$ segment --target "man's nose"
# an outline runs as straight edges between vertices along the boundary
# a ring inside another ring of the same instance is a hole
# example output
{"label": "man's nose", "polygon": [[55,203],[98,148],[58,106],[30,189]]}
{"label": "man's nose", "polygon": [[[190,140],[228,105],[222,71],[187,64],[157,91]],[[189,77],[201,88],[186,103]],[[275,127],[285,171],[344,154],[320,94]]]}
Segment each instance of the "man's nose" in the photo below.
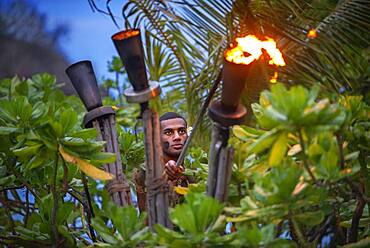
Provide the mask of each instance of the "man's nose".
{"label": "man's nose", "polygon": [[173,139],[176,140],[180,139],[180,136],[178,132],[176,131],[175,130]]}

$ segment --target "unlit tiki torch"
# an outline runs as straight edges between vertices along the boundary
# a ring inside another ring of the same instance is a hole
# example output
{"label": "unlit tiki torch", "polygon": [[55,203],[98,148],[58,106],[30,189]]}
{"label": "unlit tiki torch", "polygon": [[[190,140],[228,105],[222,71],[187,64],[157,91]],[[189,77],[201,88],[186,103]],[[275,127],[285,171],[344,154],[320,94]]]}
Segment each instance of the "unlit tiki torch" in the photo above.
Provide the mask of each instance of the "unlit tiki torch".
{"label": "unlit tiki torch", "polygon": [[150,228],[157,223],[169,228],[171,227],[171,223],[169,219],[168,212],[169,201],[168,196],[168,187],[167,180],[164,173],[163,157],[160,139],[160,127],[157,113],[151,110],[148,106],[148,101],[153,98],[158,96],[161,91],[158,82],[148,82],[145,64],[143,47],[141,39],[140,30],[136,29],[132,29],[119,32],[113,35],[112,39],[126,70],[131,84],[132,88],[125,90],[124,94],[128,102],[140,104],[143,123],[145,140],[146,172],[147,204],[148,220]]}
{"label": "unlit tiki torch", "polygon": [[90,61],[80,61],[70,66],[65,70],[78,94],[85,106],[88,112],[84,117],[83,123],[86,128],[95,127],[98,134],[98,140],[105,141],[105,152],[116,153],[116,162],[104,164],[104,170],[114,175],[116,177],[107,183],[106,187],[114,203],[121,206],[131,205],[130,188],[123,170],[118,143],[118,139],[116,129],[116,122],[115,113],[112,107],[102,106],[102,102],[93,68]]}

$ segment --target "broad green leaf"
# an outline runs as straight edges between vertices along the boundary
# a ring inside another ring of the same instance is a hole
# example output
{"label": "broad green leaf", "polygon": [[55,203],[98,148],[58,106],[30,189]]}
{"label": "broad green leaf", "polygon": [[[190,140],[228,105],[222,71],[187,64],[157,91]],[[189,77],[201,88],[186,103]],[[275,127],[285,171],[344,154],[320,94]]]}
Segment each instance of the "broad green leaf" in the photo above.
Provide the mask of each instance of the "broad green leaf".
{"label": "broad green leaf", "polygon": [[196,220],[194,214],[195,214],[189,204],[180,204],[182,205],[178,205],[170,212],[170,216],[173,223],[177,225],[184,231],[194,234],[198,233],[197,232]]}
{"label": "broad green leaf", "polygon": [[116,239],[114,234],[112,234],[110,230],[104,222],[104,221],[98,218],[93,218],[92,221],[92,225],[99,234],[104,240],[105,241],[110,244],[118,244],[119,240]]}
{"label": "broad green leaf", "polygon": [[9,175],[11,176],[8,176],[0,178],[0,185],[2,186],[6,186],[13,183],[15,179],[15,176],[13,175]]}
{"label": "broad green leaf", "polygon": [[312,212],[305,212],[301,214],[298,214],[294,215],[294,219],[296,220],[302,224],[310,226],[314,226],[320,224],[324,219],[324,213],[320,210]]}
{"label": "broad green leaf", "polygon": [[275,166],[280,164],[286,153],[287,149],[287,140],[288,142],[287,134],[282,132],[274,143],[271,150],[269,157],[269,162],[268,160],[269,166]]}
{"label": "broad green leaf", "polygon": [[44,145],[42,144],[38,144],[31,146],[27,146],[17,149],[13,150],[13,153],[17,156],[27,156],[32,155],[37,153],[39,149]]}
{"label": "broad green leaf", "polygon": [[90,154],[92,155],[88,158],[92,161],[90,162],[105,163],[112,163],[116,161],[116,154],[114,153],[103,152],[99,152],[99,153]]}
{"label": "broad green leaf", "polygon": [[276,135],[277,130],[275,129],[272,130],[267,132],[261,136],[254,142],[248,148],[248,152],[251,153],[257,153],[257,154],[265,150],[270,147],[277,137],[277,133]]}
{"label": "broad green leaf", "polygon": [[70,132],[72,128],[76,125],[77,121],[77,113],[73,110],[71,108],[66,110],[61,113],[60,122],[63,128],[63,134]]}
{"label": "broad green leaf", "polygon": [[22,132],[23,129],[21,128],[14,127],[10,127],[0,126],[0,135],[8,135],[12,133],[18,133]]}
{"label": "broad green leaf", "polygon": [[84,129],[81,130],[77,131],[76,131],[68,135],[71,137],[79,138],[84,139],[92,139],[96,138],[97,134],[97,132],[95,128],[88,128]]}

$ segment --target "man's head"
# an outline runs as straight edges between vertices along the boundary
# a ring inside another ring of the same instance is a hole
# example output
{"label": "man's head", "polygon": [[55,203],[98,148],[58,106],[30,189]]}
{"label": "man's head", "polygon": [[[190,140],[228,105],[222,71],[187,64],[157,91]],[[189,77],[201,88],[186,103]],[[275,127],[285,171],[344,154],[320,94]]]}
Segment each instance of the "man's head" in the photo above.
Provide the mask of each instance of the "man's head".
{"label": "man's head", "polygon": [[172,112],[168,112],[164,114],[159,118],[161,129],[161,138],[162,146],[164,154],[167,158],[173,159],[177,159],[181,152],[184,144],[188,136],[187,133],[187,123],[185,119],[180,115],[176,113]]}

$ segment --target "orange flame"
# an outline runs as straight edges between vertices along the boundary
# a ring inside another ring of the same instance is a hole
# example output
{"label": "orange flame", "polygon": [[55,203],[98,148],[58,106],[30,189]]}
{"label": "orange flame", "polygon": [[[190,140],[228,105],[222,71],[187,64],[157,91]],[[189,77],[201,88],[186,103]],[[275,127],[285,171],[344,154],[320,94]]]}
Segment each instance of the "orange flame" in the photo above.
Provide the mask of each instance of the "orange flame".
{"label": "orange flame", "polygon": [[270,83],[277,83],[278,76],[278,72],[275,71],[273,76],[270,80]]}
{"label": "orange flame", "polygon": [[270,57],[269,65],[285,66],[285,62],[282,55],[280,51],[276,46],[276,42],[272,38],[266,37],[266,40],[262,41],[257,38],[256,36],[252,35],[248,35],[248,36],[236,39],[237,45],[238,46],[232,47],[225,52],[225,59],[230,62],[238,64],[245,64],[247,65],[251,63],[255,60],[258,60],[263,53],[263,48]]}
{"label": "orange flame", "polygon": [[139,35],[140,32],[137,30],[125,30],[127,31],[123,31],[118,33],[113,36],[113,39],[116,40],[121,40],[129,38],[135,36]]}
{"label": "orange flame", "polygon": [[312,39],[317,37],[317,33],[315,29],[310,29],[307,35],[307,37]]}

